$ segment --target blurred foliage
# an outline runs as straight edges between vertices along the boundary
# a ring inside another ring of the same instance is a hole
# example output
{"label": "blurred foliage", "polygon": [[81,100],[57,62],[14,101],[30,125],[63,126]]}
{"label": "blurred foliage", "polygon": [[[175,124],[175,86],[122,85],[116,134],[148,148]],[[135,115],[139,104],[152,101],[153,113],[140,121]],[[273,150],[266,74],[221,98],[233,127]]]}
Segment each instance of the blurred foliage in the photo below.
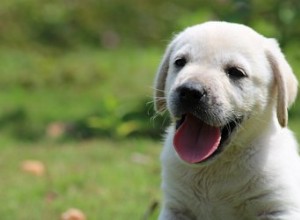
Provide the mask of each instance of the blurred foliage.
{"label": "blurred foliage", "polygon": [[283,44],[292,41],[298,41],[300,30],[299,24],[300,20],[300,2],[296,0],[267,0],[263,1],[257,0],[218,0],[214,1],[204,0],[200,1],[196,0],[183,1],[179,0],[167,0],[163,1],[155,0],[150,1],[132,0],[125,1],[121,0],[53,0],[49,1],[31,0],[2,0],[0,8],[0,44],[21,47],[27,47],[33,44],[44,46],[55,46],[61,48],[67,48],[79,46],[83,44],[91,46],[104,47],[115,47],[121,44],[150,45],[165,44],[164,40],[169,39],[171,34],[180,30],[185,26],[209,20],[224,20],[238,22],[251,26],[267,35],[279,38]]}
{"label": "blurred foliage", "polygon": [[167,124],[168,119],[166,117],[163,122],[161,117],[154,120],[155,115],[152,104],[145,105],[146,101],[140,101],[139,103],[127,105],[122,105],[119,100],[113,97],[108,96],[103,100],[102,105],[101,111],[95,113],[78,121],[73,122],[73,127],[68,135],[73,138],[75,137],[80,138],[86,138],[98,136],[104,136],[118,139],[133,136],[139,136],[151,138],[155,138],[159,137],[164,132],[164,128]]}
{"label": "blurred foliage", "polygon": [[[44,0],[1,0],[0,12],[0,102],[3,107],[0,111],[0,128],[2,133],[8,133],[17,139],[28,140],[37,140],[47,135],[68,138],[87,138],[103,136],[115,138],[123,138],[133,136],[144,136],[158,138],[168,123],[167,117],[155,117],[151,102],[150,88],[155,71],[165,46],[172,36],[187,26],[210,20],[223,20],[247,24],[266,36],[277,38],[295,71],[300,73],[300,52],[299,47],[300,25],[300,1],[296,0],[229,0],[203,1],[193,0],[183,1],[177,0],[153,1],[139,0]],[[291,112],[291,118],[297,120],[298,105]]]}
{"label": "blurred foliage", "polygon": [[51,138],[58,138],[62,140],[74,139],[81,140],[89,138],[102,137],[121,139],[128,137],[139,137],[155,138],[160,137],[164,130],[164,126],[168,125],[168,118],[165,116],[164,118],[160,117],[154,120],[155,115],[152,104],[145,105],[143,100],[127,106],[119,103],[120,101],[113,97],[108,96],[102,100],[102,103],[98,111],[84,116],[81,118],[74,118],[70,121],[66,120],[64,121],[43,123],[42,121],[36,122],[30,117],[28,112],[24,108],[14,109],[13,111],[7,112],[0,117],[0,130],[5,133],[18,140],[29,141],[36,141],[47,136]]}
{"label": "blurred foliage", "polygon": [[0,135],[7,135],[17,140],[35,141],[47,137],[61,140],[94,138],[95,137],[107,137],[119,139],[134,136],[141,136],[151,138],[159,138],[168,119],[158,117],[154,121],[150,118],[155,116],[153,105],[150,101],[152,76],[159,60],[158,50],[148,49],[146,53],[139,49],[111,51],[78,50],[61,54],[43,55],[33,52],[28,53],[23,51],[3,49],[0,52],[0,102],[3,106],[0,110]]}

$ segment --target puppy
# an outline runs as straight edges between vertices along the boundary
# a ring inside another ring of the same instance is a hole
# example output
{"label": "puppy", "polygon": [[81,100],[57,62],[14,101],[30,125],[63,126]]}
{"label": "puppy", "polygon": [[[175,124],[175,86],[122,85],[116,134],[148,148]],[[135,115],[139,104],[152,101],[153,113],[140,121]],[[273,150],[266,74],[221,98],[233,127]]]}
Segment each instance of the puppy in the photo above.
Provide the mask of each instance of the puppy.
{"label": "puppy", "polygon": [[155,107],[158,112],[168,111],[173,122],[167,131],[164,148],[161,156],[162,164],[162,185],[164,200],[159,220],[300,220],[300,161],[297,150],[297,144],[293,135],[287,127],[287,109],[295,100],[297,93],[297,81],[290,67],[275,40],[266,38],[244,25],[222,22],[209,22],[188,28],[174,38],[167,48],[159,68],[155,81]]}

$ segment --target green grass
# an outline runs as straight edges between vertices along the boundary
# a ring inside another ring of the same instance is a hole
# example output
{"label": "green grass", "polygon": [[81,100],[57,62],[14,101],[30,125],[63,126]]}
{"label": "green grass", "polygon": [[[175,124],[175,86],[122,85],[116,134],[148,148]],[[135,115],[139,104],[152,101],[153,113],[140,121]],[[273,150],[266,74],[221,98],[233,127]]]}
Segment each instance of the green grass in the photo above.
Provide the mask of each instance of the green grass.
{"label": "green grass", "polygon": [[[144,139],[121,140],[106,140],[87,141],[70,139],[66,142],[50,139],[45,135],[48,124],[52,122],[74,122],[87,119],[96,112],[104,112],[103,117],[111,123],[116,123],[116,129],[125,125],[118,121],[113,121],[128,112],[134,106],[145,100],[151,98],[153,77],[160,58],[160,52],[155,49],[126,49],[107,51],[80,49],[63,53],[56,51],[15,50],[10,48],[1,48],[0,55],[0,169],[1,176],[0,189],[0,219],[11,219],[30,220],[41,219],[45,220],[59,219],[61,214],[68,209],[74,207],[83,211],[89,219],[142,219],[143,215],[155,201],[160,200],[160,174],[159,159],[160,143]],[[20,167],[23,161],[29,159],[40,160],[47,166],[47,176],[38,177],[22,172]],[[43,138],[24,139],[23,133]],[[151,115],[145,115],[145,123],[150,122]],[[149,219],[156,219],[157,211]]]}
{"label": "green grass", "polygon": [[150,99],[152,92],[152,83],[157,66],[159,62],[160,56],[158,51],[154,49],[123,49],[110,51],[82,49],[71,51],[65,53],[55,52],[49,53],[34,51],[23,51],[1,48],[0,53],[0,103],[6,103],[5,109],[15,108],[17,106],[23,106],[27,109],[38,119],[42,119],[46,115],[51,118],[72,118],[89,113],[90,111],[98,108],[103,100],[107,97],[125,101],[133,101],[142,97]]}
{"label": "green grass", "polygon": [[[159,158],[160,144],[156,142],[136,139],[136,140],[118,142],[107,140],[60,144],[51,143],[21,144],[11,143],[0,148],[0,171],[1,175],[0,194],[0,213],[1,219],[14,219],[47,220],[58,219],[63,212],[72,207],[82,210],[87,216],[89,220],[108,219],[142,219],[144,214],[154,201],[160,201],[160,177]],[[23,172],[20,167],[23,161],[28,159],[41,161],[46,165],[47,175],[39,177]],[[158,211],[157,209],[150,219],[156,219]]]}
{"label": "green grass", "polygon": [[[144,109],[151,109],[151,106],[146,106],[146,102],[151,100],[153,79],[160,57],[161,52],[156,49],[128,49],[110,50],[78,49],[65,52],[54,50],[49,51],[41,50],[16,50],[9,48],[0,48],[0,105],[0,131],[12,136],[12,138],[39,139],[47,128],[48,124],[57,121],[74,124],[79,123],[89,124],[90,117],[99,117],[101,122],[105,121],[108,125],[100,129],[109,131],[114,136],[120,136],[119,131],[127,127],[123,118],[132,113],[135,105],[142,106],[138,111],[141,116],[150,118],[152,115],[147,116]],[[143,118],[137,123],[130,121],[127,125],[145,123]],[[120,135],[126,136],[130,132],[129,128]],[[97,126],[104,126],[104,122]]]}

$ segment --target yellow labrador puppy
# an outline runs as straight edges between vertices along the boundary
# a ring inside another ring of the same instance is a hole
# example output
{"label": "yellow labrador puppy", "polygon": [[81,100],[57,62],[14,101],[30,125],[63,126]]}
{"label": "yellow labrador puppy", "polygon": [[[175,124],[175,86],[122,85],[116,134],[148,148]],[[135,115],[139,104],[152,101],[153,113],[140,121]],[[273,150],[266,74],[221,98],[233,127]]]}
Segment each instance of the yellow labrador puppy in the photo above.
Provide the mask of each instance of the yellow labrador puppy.
{"label": "yellow labrador puppy", "polygon": [[156,77],[155,86],[155,107],[158,112],[168,110],[173,122],[167,131],[164,148],[162,154],[162,185],[164,196],[164,202],[159,219],[166,220],[300,220],[300,161],[297,150],[297,144],[293,135],[287,127],[287,108],[294,102],[297,92],[297,81],[290,67],[275,40],[266,38],[244,25],[222,22],[209,22],[188,28],[174,38],[167,48]]}

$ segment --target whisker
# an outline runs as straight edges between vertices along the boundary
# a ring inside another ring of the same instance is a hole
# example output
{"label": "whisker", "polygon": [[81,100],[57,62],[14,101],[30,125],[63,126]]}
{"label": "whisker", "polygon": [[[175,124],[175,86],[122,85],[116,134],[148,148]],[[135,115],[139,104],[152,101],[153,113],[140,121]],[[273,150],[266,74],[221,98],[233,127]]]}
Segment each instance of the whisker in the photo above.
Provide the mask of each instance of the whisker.
{"label": "whisker", "polygon": [[155,91],[164,92],[166,91],[164,90],[158,89],[154,87],[150,88]]}
{"label": "whisker", "polygon": [[[147,102],[146,103],[147,107],[148,106],[154,104],[155,100],[151,100]],[[151,107],[152,106],[150,106],[150,107]]]}

